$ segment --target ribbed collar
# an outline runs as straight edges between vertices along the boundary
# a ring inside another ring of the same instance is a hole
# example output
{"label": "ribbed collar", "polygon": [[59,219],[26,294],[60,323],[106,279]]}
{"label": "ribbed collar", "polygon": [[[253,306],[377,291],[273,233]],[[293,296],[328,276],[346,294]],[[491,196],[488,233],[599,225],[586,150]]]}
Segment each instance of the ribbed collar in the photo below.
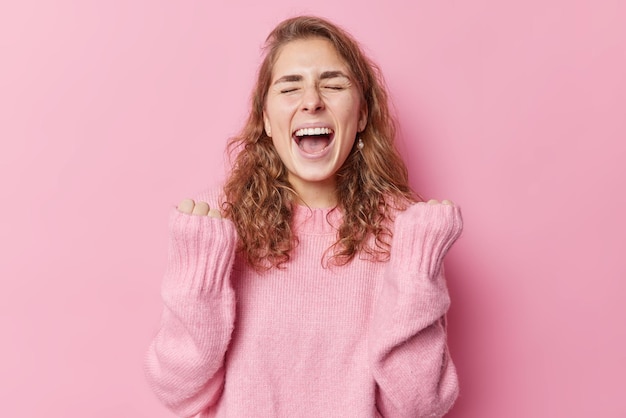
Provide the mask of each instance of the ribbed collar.
{"label": "ribbed collar", "polygon": [[293,226],[295,234],[319,235],[336,234],[337,230],[341,224],[343,215],[343,211],[339,207],[323,208],[311,208],[301,205],[294,205],[293,210]]}

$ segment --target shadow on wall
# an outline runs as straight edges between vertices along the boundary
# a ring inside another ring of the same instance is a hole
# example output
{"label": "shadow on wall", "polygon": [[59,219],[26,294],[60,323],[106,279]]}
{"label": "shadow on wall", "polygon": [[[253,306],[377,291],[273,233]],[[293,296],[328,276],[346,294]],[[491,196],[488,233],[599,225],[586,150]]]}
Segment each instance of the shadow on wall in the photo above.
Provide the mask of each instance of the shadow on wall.
{"label": "shadow on wall", "polygon": [[511,394],[515,394],[516,399],[524,391],[518,370],[524,360],[524,342],[520,341],[516,331],[520,324],[515,323],[515,312],[521,296],[513,294],[514,288],[493,266],[492,255],[484,253],[488,246],[481,245],[472,233],[471,219],[465,218],[465,230],[446,258],[445,265],[448,288],[452,302],[448,315],[448,341],[452,358],[457,368],[460,382],[460,394],[456,404],[447,416],[453,418],[480,418],[484,416],[493,416],[511,408]]}

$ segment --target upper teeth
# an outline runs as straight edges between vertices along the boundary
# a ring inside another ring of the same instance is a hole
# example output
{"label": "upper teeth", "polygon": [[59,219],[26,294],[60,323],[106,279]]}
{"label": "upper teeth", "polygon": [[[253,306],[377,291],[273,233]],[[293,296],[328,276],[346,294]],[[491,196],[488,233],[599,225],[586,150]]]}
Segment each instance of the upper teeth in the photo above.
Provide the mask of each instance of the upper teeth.
{"label": "upper teeth", "polygon": [[332,132],[331,129],[327,128],[304,128],[300,129],[295,132],[295,136],[302,136],[321,135],[329,134]]}

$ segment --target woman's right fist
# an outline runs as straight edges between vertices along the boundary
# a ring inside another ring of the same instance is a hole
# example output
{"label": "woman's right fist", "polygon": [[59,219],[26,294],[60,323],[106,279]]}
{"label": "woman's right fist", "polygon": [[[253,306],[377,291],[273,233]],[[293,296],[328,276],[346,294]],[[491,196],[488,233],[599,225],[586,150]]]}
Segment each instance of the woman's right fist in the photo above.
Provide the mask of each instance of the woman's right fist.
{"label": "woman's right fist", "polygon": [[207,216],[215,218],[222,218],[221,213],[216,209],[211,209],[207,202],[202,201],[196,202],[191,199],[183,199],[177,207],[178,211],[186,214],[202,216]]}

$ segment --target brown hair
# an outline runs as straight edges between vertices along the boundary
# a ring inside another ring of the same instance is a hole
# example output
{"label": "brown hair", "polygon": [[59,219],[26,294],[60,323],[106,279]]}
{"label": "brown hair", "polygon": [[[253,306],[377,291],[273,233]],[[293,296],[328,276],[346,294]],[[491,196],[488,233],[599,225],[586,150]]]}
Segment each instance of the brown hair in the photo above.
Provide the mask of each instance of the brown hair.
{"label": "brown hair", "polygon": [[388,107],[388,99],[380,69],[363,54],[356,41],[345,31],[324,19],[307,15],[284,20],[266,38],[265,52],[251,100],[251,109],[246,123],[240,134],[229,141],[228,149],[234,157],[233,166],[224,188],[223,215],[234,222],[238,233],[240,250],[249,264],[259,270],[282,265],[289,260],[291,250],[298,242],[291,229],[292,206],[298,197],[287,179],[287,172],[271,141],[264,131],[263,112],[267,94],[271,82],[273,67],[284,45],[292,41],[316,37],[328,40],[347,64],[367,106],[367,126],[359,135],[365,146],[359,151],[356,145],[337,174],[337,198],[344,215],[332,252],[332,259],[339,264],[346,264],[359,252],[378,260],[386,260],[389,254],[391,231],[388,226],[394,209],[401,209],[416,198],[409,188],[406,167],[394,146],[395,124]]}

